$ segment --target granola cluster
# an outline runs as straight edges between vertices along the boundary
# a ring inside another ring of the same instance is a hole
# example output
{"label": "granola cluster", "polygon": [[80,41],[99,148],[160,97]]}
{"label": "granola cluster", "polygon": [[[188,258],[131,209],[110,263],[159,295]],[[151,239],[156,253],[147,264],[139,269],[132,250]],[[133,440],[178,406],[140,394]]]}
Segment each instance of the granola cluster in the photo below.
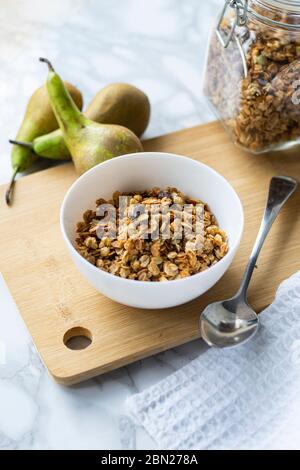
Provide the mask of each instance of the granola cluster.
{"label": "granola cluster", "polygon": [[[176,189],[170,187],[164,190],[154,188],[148,191],[124,193],[115,192],[112,199],[108,201],[102,199],[96,200],[96,210],[87,210],[83,215],[83,220],[77,224],[76,250],[92,264],[105,271],[123,278],[142,281],[164,281],[184,278],[203,271],[218,262],[228,252],[228,245],[226,233],[220,229],[214,216],[206,205],[200,201],[188,197]],[[133,222],[141,221],[145,214],[140,215],[135,220],[130,210],[138,204],[147,209],[158,207],[172,208],[169,212],[169,238],[161,237],[165,231],[163,213],[152,210],[151,224],[143,225],[132,236],[124,236],[124,230],[119,230],[121,225],[129,228]],[[176,207],[187,206],[191,207],[191,220],[182,224],[202,224],[202,232],[193,236],[184,234],[180,239],[174,236],[176,229]],[[99,236],[99,228],[108,222],[105,217],[97,215],[99,206],[112,205],[116,214],[115,237]],[[127,206],[125,214],[121,214],[120,201],[120,196],[126,196]],[[196,208],[202,205],[202,221],[197,221]],[[148,229],[147,235],[142,232]]]}
{"label": "granola cluster", "polygon": [[[298,104],[300,85],[299,81],[300,73],[300,33],[290,32],[286,30],[276,30],[254,20],[249,20],[246,27],[237,28],[236,34],[243,48],[246,58],[248,74],[245,78],[240,51],[234,39],[228,49],[224,49],[218,40],[217,36],[213,35],[210,47],[205,92],[216,110],[231,132],[237,144],[255,153],[267,151],[275,147],[300,138],[300,104]],[[231,22],[225,18],[222,27],[224,34],[228,34]],[[277,20],[286,20],[277,16]]]}

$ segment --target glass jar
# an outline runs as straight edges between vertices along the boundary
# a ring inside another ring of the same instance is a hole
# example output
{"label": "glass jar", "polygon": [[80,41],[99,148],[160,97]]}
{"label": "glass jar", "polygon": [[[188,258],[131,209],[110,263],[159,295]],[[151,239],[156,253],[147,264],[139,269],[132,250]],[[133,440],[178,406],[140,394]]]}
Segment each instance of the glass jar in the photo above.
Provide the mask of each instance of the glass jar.
{"label": "glass jar", "polygon": [[204,87],[204,92],[215,113],[229,132],[236,145],[254,154],[284,149],[300,143],[300,0],[225,0],[224,8],[211,36],[207,59]]}

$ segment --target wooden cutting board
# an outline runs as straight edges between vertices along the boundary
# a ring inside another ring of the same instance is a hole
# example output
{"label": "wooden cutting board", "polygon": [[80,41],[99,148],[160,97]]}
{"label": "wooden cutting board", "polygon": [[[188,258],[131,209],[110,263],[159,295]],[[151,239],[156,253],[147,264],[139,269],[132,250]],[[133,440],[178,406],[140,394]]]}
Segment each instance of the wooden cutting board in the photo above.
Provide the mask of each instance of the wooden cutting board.
{"label": "wooden cutting board", "polygon": [[[97,293],[77,271],[68,254],[60,233],[59,220],[59,210],[64,194],[76,177],[72,164],[62,165],[27,176],[18,181],[13,207],[7,208],[4,203],[5,186],[0,187],[0,269],[9,287],[43,361],[56,381],[68,386],[199,337],[198,324],[199,314],[209,302],[231,296],[236,290],[259,227],[270,179],[275,174],[285,174],[300,178],[300,159],[293,155],[284,155],[254,157],[243,153],[233,146],[218,123],[206,124],[146,141],[144,146],[147,151],[164,151],[185,155],[208,164],[229,180],[241,198],[245,212],[245,233],[238,253],[232,266],[223,279],[204,296],[181,307],[159,311],[144,311],[120,305]],[[264,247],[250,289],[250,302],[256,310],[260,311],[270,303],[280,282],[300,268],[300,229],[299,206],[300,191],[298,191],[283,210],[274,226]],[[93,341],[87,348],[79,350],[69,349],[64,342],[73,335],[90,335]]]}

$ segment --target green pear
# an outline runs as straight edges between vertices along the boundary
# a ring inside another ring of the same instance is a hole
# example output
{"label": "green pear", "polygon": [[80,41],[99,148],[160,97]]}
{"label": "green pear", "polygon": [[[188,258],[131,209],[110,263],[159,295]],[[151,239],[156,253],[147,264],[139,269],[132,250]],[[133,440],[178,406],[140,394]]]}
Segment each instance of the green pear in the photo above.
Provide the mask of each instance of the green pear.
{"label": "green pear", "polygon": [[[148,97],[139,89],[129,84],[123,83],[113,83],[100,90],[95,96],[87,108],[85,114],[88,119],[103,124],[116,124],[126,127],[135,133],[139,137],[145,130],[149,122],[150,114],[150,105]],[[27,142],[13,140],[11,143],[30,148],[35,154],[50,159],[67,160],[72,158],[63,138],[62,131],[59,129],[48,134],[37,136],[29,146]]]}
{"label": "green pear", "polygon": [[63,82],[50,63],[47,59],[41,58],[40,61],[47,63],[49,71],[47,81],[47,88],[50,101],[55,115],[67,146],[71,154],[77,173],[80,175],[96,165],[104,161],[120,155],[139,152],[143,150],[141,143],[137,136],[131,131],[123,126],[102,124],[97,123],[89,119],[81,113],[71,97]]}
{"label": "green pear", "polygon": [[[17,135],[16,140],[23,140],[27,142],[31,142],[38,136],[52,131],[58,128],[58,124],[54,114],[50,103],[46,86],[44,85],[36,90],[31,97],[27,105],[25,115]],[[11,160],[14,173],[8,190],[6,194],[6,201],[8,205],[11,202],[12,190],[17,173],[26,171],[34,162],[37,158],[30,148],[17,145],[14,145],[12,149]],[[69,83],[65,82],[65,86],[79,108],[81,109],[83,104],[82,96],[80,92],[76,87]]]}
{"label": "green pear", "polygon": [[95,96],[89,105],[85,114],[90,119],[99,123],[121,125],[128,128],[139,137],[144,133],[149,123],[150,115],[150,103],[146,94],[138,88],[132,85],[125,83],[113,83],[100,90]]}

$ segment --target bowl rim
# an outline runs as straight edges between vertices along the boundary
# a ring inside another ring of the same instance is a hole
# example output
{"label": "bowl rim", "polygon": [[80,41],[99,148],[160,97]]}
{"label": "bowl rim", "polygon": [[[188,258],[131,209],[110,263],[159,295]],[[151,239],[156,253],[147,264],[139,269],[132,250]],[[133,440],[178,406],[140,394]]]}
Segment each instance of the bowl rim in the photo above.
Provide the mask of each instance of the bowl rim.
{"label": "bowl rim", "polygon": [[[109,279],[114,279],[118,282],[122,282],[129,285],[152,286],[147,288],[153,289],[159,285],[176,285],[186,283],[192,280],[202,279],[208,272],[212,272],[225,263],[228,256],[232,251],[235,253],[240,244],[244,229],[245,218],[243,206],[237,193],[229,181],[217,171],[210,166],[186,156],[165,152],[159,152],[145,151],[143,152],[135,153],[118,156],[100,163],[81,175],[76,179],[68,189],[63,199],[60,209],[60,227],[63,238],[67,246],[74,255],[90,269],[98,275],[103,275]],[[206,168],[230,188],[239,210],[241,222],[238,235],[234,247],[229,245],[229,249],[225,256],[214,265],[203,271],[181,279],[175,279],[168,282],[153,282],[130,279],[120,277],[99,268],[92,264],[79,254],[67,235],[64,224],[64,217],[65,207],[70,196],[76,186],[84,179],[93,173],[97,171],[98,167],[108,166],[113,162],[119,161],[121,159],[130,157],[133,158],[151,155],[155,158],[174,158],[187,161],[197,166],[199,165]]]}

